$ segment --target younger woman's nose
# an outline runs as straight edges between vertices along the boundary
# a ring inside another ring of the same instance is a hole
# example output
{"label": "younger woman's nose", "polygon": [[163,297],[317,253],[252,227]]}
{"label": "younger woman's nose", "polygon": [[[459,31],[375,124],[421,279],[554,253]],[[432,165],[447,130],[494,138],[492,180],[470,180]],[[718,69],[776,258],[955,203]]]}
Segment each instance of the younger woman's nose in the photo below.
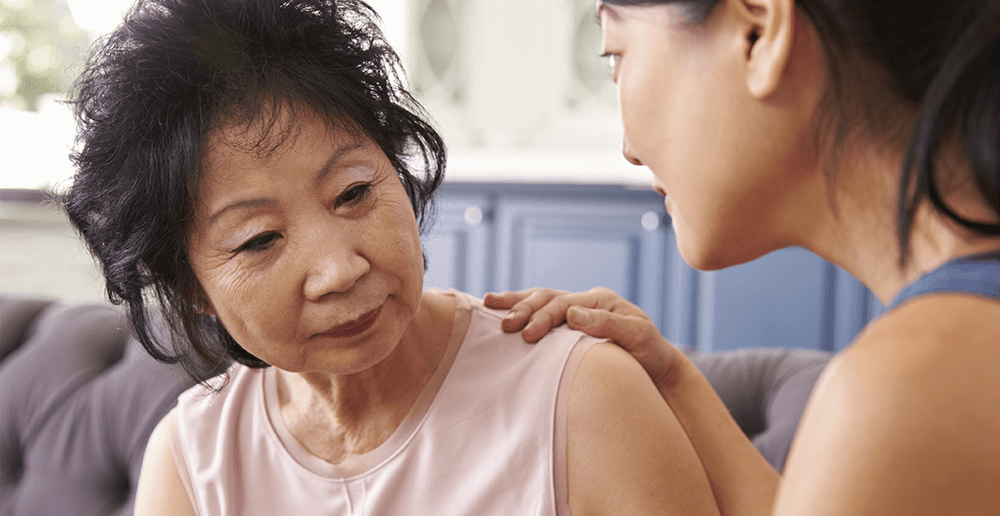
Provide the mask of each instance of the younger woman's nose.
{"label": "younger woman's nose", "polygon": [[623,137],[622,152],[624,156],[628,161],[634,165],[640,166],[644,165],[644,164],[635,153],[628,138],[626,133]]}
{"label": "younger woman's nose", "polygon": [[666,191],[655,177],[652,183],[652,186],[656,192],[660,194],[661,196],[665,196],[667,195]]}

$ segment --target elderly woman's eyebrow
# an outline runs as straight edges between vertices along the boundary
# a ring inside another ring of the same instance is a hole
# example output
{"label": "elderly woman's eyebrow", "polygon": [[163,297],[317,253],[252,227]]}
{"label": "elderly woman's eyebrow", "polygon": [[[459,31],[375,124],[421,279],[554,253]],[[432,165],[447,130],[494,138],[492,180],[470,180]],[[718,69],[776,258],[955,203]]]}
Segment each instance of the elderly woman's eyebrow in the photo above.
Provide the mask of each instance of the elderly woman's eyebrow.
{"label": "elderly woman's eyebrow", "polygon": [[[332,172],[337,168],[337,164],[348,155],[361,148],[365,145],[363,140],[353,140],[336,147],[334,151],[324,164],[317,170],[315,182],[319,184]],[[252,199],[246,199],[233,202],[221,208],[209,217],[209,224],[213,224],[225,213],[235,209],[241,209],[268,207],[277,204],[276,199],[262,198],[256,198]]]}
{"label": "elderly woman's eyebrow", "polygon": [[276,199],[260,198],[253,199],[247,199],[238,201],[228,204],[211,215],[209,219],[209,225],[213,224],[224,214],[235,209],[240,209],[268,207],[276,205],[277,203]]}
{"label": "elderly woman's eyebrow", "polygon": [[354,140],[337,147],[331,156],[317,172],[315,181],[317,185],[323,181],[332,171],[336,169],[337,164],[346,156],[354,151],[364,147],[364,141],[360,140]]}

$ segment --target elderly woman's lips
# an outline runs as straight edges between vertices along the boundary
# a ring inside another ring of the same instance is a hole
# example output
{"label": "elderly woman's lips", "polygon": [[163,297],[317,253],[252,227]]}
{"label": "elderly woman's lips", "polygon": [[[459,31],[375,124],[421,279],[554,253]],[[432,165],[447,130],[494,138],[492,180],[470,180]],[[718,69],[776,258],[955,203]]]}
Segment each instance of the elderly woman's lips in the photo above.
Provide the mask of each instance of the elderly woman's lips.
{"label": "elderly woman's lips", "polygon": [[315,336],[328,336],[341,338],[359,335],[369,329],[376,321],[381,309],[381,305],[379,307],[363,315],[357,319],[330,329],[324,332],[318,334]]}

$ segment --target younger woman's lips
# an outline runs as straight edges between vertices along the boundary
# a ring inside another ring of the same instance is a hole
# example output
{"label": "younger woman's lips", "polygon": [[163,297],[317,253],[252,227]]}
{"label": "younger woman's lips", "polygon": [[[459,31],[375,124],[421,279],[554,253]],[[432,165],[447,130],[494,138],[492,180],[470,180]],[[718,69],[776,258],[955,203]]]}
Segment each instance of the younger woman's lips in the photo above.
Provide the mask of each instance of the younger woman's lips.
{"label": "younger woman's lips", "polygon": [[322,333],[317,336],[327,336],[340,338],[356,336],[368,330],[375,322],[381,310],[381,305],[379,307],[363,315],[357,319],[333,328]]}

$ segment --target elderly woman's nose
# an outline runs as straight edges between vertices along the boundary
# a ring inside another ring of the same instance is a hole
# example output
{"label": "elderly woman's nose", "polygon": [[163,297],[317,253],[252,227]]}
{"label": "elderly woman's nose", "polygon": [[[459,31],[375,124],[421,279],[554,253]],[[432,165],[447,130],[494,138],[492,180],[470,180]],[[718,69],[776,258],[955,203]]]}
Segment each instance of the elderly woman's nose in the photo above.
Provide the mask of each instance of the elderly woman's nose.
{"label": "elderly woman's nose", "polygon": [[308,265],[305,281],[303,287],[303,292],[307,299],[318,300],[327,294],[347,291],[351,289],[357,281],[370,270],[370,262],[351,245],[328,236],[324,238],[320,237],[320,245],[316,245],[304,251],[306,255],[304,259]]}
{"label": "elderly woman's nose", "polygon": [[623,137],[622,148],[622,152],[624,156],[628,161],[634,165],[640,166],[645,165],[638,157],[635,153],[630,142],[627,134],[624,134]]}

